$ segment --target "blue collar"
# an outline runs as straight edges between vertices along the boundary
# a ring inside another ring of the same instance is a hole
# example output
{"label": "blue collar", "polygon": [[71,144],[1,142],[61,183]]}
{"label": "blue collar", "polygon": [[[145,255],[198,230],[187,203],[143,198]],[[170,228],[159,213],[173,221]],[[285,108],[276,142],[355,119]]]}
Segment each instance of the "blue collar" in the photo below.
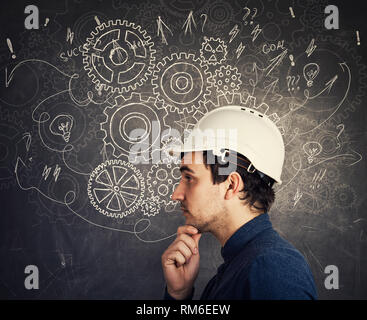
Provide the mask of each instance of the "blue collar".
{"label": "blue collar", "polygon": [[221,249],[221,254],[225,262],[228,262],[234,258],[243,248],[248,243],[260,233],[264,230],[272,227],[271,222],[267,213],[263,213],[246,223],[242,226],[226,241],[225,245]]}

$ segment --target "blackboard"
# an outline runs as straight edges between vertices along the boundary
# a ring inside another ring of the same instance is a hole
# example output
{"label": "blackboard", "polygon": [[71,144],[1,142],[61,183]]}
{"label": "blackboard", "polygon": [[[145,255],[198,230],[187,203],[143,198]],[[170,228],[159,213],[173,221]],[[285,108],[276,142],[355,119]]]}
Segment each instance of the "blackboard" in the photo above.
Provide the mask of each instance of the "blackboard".
{"label": "blackboard", "polygon": [[[122,0],[98,1],[32,1],[39,10],[39,29],[27,29],[25,8],[31,3],[24,1],[2,1],[0,60],[0,212],[0,298],[8,299],[162,299],[165,285],[160,261],[161,255],[175,237],[176,228],[185,222],[177,205],[169,198],[179,180],[178,163],[153,163],[152,153],[169,158],[165,147],[176,138],[162,142],[161,136],[174,128],[181,135],[210,110],[232,104],[249,107],[266,114],[280,128],[286,147],[286,158],[282,176],[283,184],[276,187],[276,202],[269,212],[275,229],[303,253],[311,267],[321,299],[367,299],[367,196],[366,145],[367,123],[366,101],[367,73],[365,51],[367,41],[362,2],[273,0],[126,1]],[[211,234],[205,234],[200,241],[201,263],[194,298],[198,298],[207,283],[222,262],[219,243]],[[28,290],[25,286],[25,268],[30,265],[38,266],[40,288]],[[339,288],[327,289],[325,267],[335,265],[339,272]],[[327,29],[325,7],[335,5],[338,9],[338,29]],[[132,152],[131,148],[137,140],[142,142],[144,152]],[[130,138],[129,131],[142,127],[146,133]]]}

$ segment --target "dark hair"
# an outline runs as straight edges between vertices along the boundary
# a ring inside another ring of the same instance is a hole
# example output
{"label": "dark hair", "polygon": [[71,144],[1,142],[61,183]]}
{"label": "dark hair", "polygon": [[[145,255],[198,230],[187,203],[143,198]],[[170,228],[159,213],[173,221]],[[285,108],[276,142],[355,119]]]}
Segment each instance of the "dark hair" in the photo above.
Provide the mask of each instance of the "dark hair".
{"label": "dark hair", "polygon": [[[243,155],[230,150],[231,157],[236,157],[236,168],[231,172],[235,171],[240,175],[244,183],[244,188],[240,191],[244,193],[244,197],[239,199],[244,200],[258,211],[268,212],[275,199],[275,194],[272,187],[275,181],[275,180],[256,170],[252,172],[252,170],[247,170],[251,162]],[[207,169],[209,166],[212,176],[213,184],[218,184],[223,182],[227,179],[229,175],[219,174],[219,168],[224,168],[229,166],[228,160],[223,162],[221,158],[213,155],[212,151],[203,151],[204,163]],[[207,161],[210,159],[215,159],[215,161]],[[260,206],[255,205],[256,202]]]}

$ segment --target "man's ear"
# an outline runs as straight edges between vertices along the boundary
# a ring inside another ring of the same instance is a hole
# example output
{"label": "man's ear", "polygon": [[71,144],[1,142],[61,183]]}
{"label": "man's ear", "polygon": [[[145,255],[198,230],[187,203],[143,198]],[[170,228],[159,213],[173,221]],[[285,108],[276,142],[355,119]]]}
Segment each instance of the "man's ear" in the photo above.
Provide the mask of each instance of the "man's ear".
{"label": "man's ear", "polygon": [[226,189],[225,200],[229,200],[233,198],[238,196],[238,193],[242,191],[244,187],[244,184],[242,179],[238,172],[233,172],[227,177],[226,182]]}

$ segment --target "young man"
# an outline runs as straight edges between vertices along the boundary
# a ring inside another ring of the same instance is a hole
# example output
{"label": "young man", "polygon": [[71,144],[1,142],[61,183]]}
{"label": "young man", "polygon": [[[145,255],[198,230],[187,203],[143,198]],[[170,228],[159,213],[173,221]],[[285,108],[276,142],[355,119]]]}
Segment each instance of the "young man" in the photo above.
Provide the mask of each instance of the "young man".
{"label": "young man", "polygon": [[182,156],[180,169],[182,178],[171,199],[180,201],[186,224],[178,228],[177,237],[162,255],[162,265],[166,283],[165,299],[175,299],[179,300],[192,299],[194,292],[194,283],[199,271],[199,241],[203,232],[211,232],[222,245],[221,252],[224,262],[218,269],[217,274],[210,280],[201,296],[201,300],[252,299],[316,299],[317,295],[313,277],[307,263],[301,253],[285,240],[273,229],[267,213],[275,198],[272,187],[275,182],[281,183],[280,177],[284,160],[284,144],[279,130],[267,117],[251,109],[238,107],[223,107],[204,115],[182,149],[177,150]]}

